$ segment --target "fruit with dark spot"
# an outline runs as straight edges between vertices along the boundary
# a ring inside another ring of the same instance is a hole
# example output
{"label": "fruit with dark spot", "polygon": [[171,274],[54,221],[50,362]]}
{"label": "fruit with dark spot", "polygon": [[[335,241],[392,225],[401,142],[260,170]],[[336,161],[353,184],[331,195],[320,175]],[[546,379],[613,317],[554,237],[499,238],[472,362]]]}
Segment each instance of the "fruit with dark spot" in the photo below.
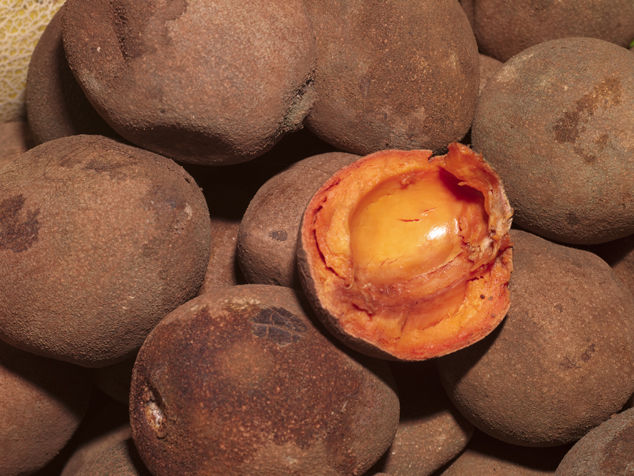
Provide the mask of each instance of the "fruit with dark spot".
{"label": "fruit with dark spot", "polygon": [[204,197],[192,177],[170,159],[99,136],[78,135],[49,141],[24,153],[0,171],[0,288],[0,338],[24,350],[89,367],[102,367],[124,359],[136,352],[154,325],[172,310],[195,295],[202,282],[208,262],[211,236],[209,214]]}
{"label": "fruit with dark spot", "polygon": [[508,234],[512,213],[499,178],[482,157],[465,146],[453,142],[447,155],[431,157],[431,151],[381,151],[362,158],[332,175],[313,196],[304,213],[298,246],[298,263],[303,286],[318,316],[333,333],[346,344],[366,354],[399,360],[423,360],[453,352],[477,341],[492,331],[503,319],[509,304],[507,287],[512,267],[512,251]]}
{"label": "fruit with dark spot", "polygon": [[574,244],[594,244],[609,241],[634,233],[634,184],[629,179],[634,172],[634,141],[634,56],[626,49],[605,41],[588,38],[569,38],[541,43],[526,50],[509,60],[489,80],[479,99],[472,129],[472,147],[484,155],[501,177],[515,212],[514,222],[525,229],[555,241]]}
{"label": "fruit with dark spot", "polygon": [[299,161],[271,178],[260,188],[251,201],[241,221],[237,241],[237,257],[243,274],[248,282],[254,284],[269,284],[300,288],[296,258],[297,238],[302,215],[313,194],[337,170],[359,158],[357,155],[339,152],[330,152],[313,156]]}
{"label": "fruit with dark spot", "polygon": [[65,51],[71,70],[93,106],[115,130],[132,143],[184,162],[212,165],[222,165],[247,161],[267,151],[286,133],[299,129],[314,100],[313,79],[316,56],[315,40],[305,7],[301,0],[198,1],[181,0],[165,2],[156,0],[141,2],[126,0],[67,0],[62,17],[62,31]]}
{"label": "fruit with dark spot", "polygon": [[362,155],[385,149],[430,149],[437,153],[444,152],[448,143],[462,139],[471,125],[478,95],[479,74],[477,45],[466,16],[457,0],[427,0],[423,2],[412,2],[408,0],[307,0],[306,4],[313,23],[317,42],[317,66],[315,80],[316,100],[307,117],[307,125],[318,137],[344,151]]}
{"label": "fruit with dark spot", "polygon": [[133,437],[142,458],[154,476],[216,474],[230,476],[297,474],[312,476],[362,475],[386,450],[394,437],[399,417],[399,405],[389,368],[385,362],[345,352],[327,338],[305,314],[306,307],[294,289],[267,285],[243,285],[210,292],[193,299],[172,312],[152,332],[141,349],[134,368],[130,404]]}
{"label": "fruit with dark spot", "polygon": [[634,474],[634,409],[628,409],[614,416],[589,432],[574,445],[563,459],[555,472],[555,476],[584,476],[588,475],[605,476],[620,475],[624,476]]}
{"label": "fruit with dark spot", "polygon": [[592,253],[556,244],[526,232],[511,230],[514,246],[514,270],[510,284],[511,306],[503,323],[493,333],[471,347],[441,358],[437,362],[443,384],[455,405],[476,427],[494,437],[512,444],[527,446],[556,446],[576,441],[622,408],[634,391],[634,299],[605,262]]}

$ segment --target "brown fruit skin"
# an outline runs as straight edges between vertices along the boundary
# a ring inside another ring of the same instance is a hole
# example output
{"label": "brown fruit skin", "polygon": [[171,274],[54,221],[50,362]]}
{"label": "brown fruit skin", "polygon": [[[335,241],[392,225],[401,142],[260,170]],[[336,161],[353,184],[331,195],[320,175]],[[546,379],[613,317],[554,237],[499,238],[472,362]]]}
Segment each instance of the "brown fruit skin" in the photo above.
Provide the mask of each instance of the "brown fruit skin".
{"label": "brown fruit skin", "polygon": [[82,466],[75,476],[102,476],[106,475],[127,476],[153,476],[143,463],[135,447],[133,440],[130,438],[119,442],[112,445],[95,455]]}
{"label": "brown fruit skin", "polygon": [[179,166],[167,158],[99,136],[80,135],[49,141],[28,151],[0,171],[0,288],[0,338],[24,350],[88,367],[102,367],[124,359],[136,351],[155,324],[172,310],[195,295],[202,282],[209,257],[211,231],[208,209],[201,191],[191,177]]}
{"label": "brown fruit skin", "polygon": [[318,56],[315,83],[317,98],[307,118],[306,124],[318,137],[344,151],[362,155],[385,149],[430,149],[437,153],[445,151],[448,143],[459,140],[465,135],[471,124],[478,94],[478,54],[476,42],[465,14],[457,0],[428,0],[424,2],[413,2],[406,0],[373,1],[308,0],[306,4],[315,29]]}
{"label": "brown fruit skin", "polygon": [[455,405],[476,427],[490,435],[508,443],[525,446],[557,446],[575,441],[620,410],[634,391],[634,300],[631,294],[618,280],[608,265],[592,253],[555,244],[526,232],[511,229],[511,237],[514,243],[514,271],[510,282],[511,306],[503,323],[488,337],[470,347],[437,360],[440,375],[444,386]]}
{"label": "brown fruit skin", "polygon": [[95,397],[91,404],[80,426],[69,443],[64,448],[64,452],[69,451],[70,455],[65,462],[59,476],[75,476],[86,462],[109,447],[121,441],[131,438],[131,430],[128,413],[127,406],[112,400],[105,400],[100,406],[94,405]]}
{"label": "brown fruit skin", "polygon": [[21,121],[13,121],[0,124],[0,170],[14,159],[31,148],[35,145],[32,136],[28,123]]}
{"label": "brown fruit skin", "polygon": [[634,440],[634,409],[629,409],[614,416],[592,430],[575,444],[563,459],[555,472],[555,476],[580,476],[591,475],[596,476],[631,475],[634,462],[634,451],[632,451]]}
{"label": "brown fruit skin", "polygon": [[130,404],[133,437],[142,458],[155,476],[176,475],[319,475],[362,475],[386,450],[393,438],[398,421],[399,404],[386,363],[347,354],[332,343],[311,323],[295,290],[278,286],[243,285],[199,296],[175,310],[156,327],[142,347],[134,368]]}
{"label": "brown fruit skin", "polygon": [[0,341],[0,446],[2,457],[0,457],[0,473],[4,476],[14,476],[32,474],[46,465],[64,447],[80,424],[88,406],[92,390],[91,382],[85,369],[63,362],[45,358],[20,350]]}
{"label": "brown fruit skin", "polygon": [[270,179],[260,188],[251,201],[241,221],[237,241],[237,255],[241,270],[248,283],[276,285],[301,289],[297,268],[297,240],[302,216],[307,205],[315,192],[334,172],[360,158],[356,155],[340,152],[330,152],[303,159]]}
{"label": "brown fruit skin", "polygon": [[569,38],[542,43],[524,51],[505,63],[488,82],[479,99],[472,130],[472,147],[485,156],[503,180],[511,204],[515,210],[514,222],[522,228],[554,241],[575,244],[594,244],[609,241],[634,233],[634,187],[630,178],[634,172],[634,144],[631,139],[634,129],[634,56],[628,50],[601,40],[586,38]]}
{"label": "brown fruit skin", "polygon": [[243,2],[223,1],[210,2],[181,0],[168,2],[118,0],[107,2],[99,0],[68,0],[62,17],[64,46],[70,67],[89,100],[112,127],[132,143],[183,162],[212,165],[222,165],[247,161],[267,151],[286,133],[299,129],[313,101],[312,81],[316,55],[315,40],[302,0],[251,0]]}
{"label": "brown fruit skin", "polygon": [[47,26],[34,49],[29,65],[26,84],[26,106],[28,122],[35,142],[39,144],[51,140],[72,135],[87,134],[104,135],[120,141],[124,141],[93,108],[75,79],[68,65],[63,47],[61,18],[63,5]]}
{"label": "brown fruit skin", "polygon": [[493,76],[501,67],[503,64],[502,62],[491,57],[481,54],[479,56],[480,60],[479,65],[480,76],[479,91],[481,93],[485,86],[489,78]]}
{"label": "brown fruit skin", "polygon": [[628,0],[562,0],[554,1],[532,0],[521,0],[511,3],[505,0],[461,0],[462,5],[470,21],[481,52],[504,62],[513,56],[532,46],[550,40],[569,37],[590,37],[610,42],[622,47],[627,47],[634,37],[634,4]]}
{"label": "brown fruit skin", "polygon": [[549,448],[531,448],[508,444],[476,430],[465,451],[443,471],[433,476],[489,476],[493,475],[514,476],[539,476],[554,475],[557,467],[571,445],[560,446]]}
{"label": "brown fruit skin", "polygon": [[464,450],[474,433],[474,427],[456,410],[443,389],[432,361],[414,363],[388,362],[396,382],[401,406],[400,421],[393,443],[381,459],[373,468],[393,476],[429,476],[454,458]]}

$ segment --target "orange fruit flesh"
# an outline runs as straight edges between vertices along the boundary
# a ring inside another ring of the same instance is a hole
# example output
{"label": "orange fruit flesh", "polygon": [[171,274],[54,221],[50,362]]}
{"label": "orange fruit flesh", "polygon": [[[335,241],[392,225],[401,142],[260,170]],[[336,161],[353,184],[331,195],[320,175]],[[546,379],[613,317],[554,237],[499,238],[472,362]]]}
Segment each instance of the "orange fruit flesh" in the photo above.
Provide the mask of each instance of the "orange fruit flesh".
{"label": "orange fruit flesh", "polygon": [[[355,283],[349,288],[350,294],[359,293],[354,305],[372,314],[408,314],[406,327],[428,327],[455,313],[464,301],[473,263],[468,258],[464,235],[461,231],[461,221],[477,230],[476,239],[484,239],[488,233],[488,216],[484,209],[484,200],[481,193],[458,182],[452,175],[441,169],[390,178],[377,186],[364,196],[350,217],[350,243]],[[402,294],[394,299],[386,299],[386,291],[391,287],[398,287],[407,292],[408,299],[404,301]],[[428,280],[416,279],[429,274]],[[381,312],[381,306],[388,308]]]}
{"label": "orange fruit flesh", "polygon": [[512,264],[508,231],[512,212],[497,176],[483,159],[464,146],[452,145],[447,156],[429,158],[430,151],[383,151],[370,155],[339,171],[316,193],[307,209],[302,227],[302,245],[311,264],[316,297],[332,318],[330,323],[342,333],[364,341],[397,358],[405,360],[421,360],[457,350],[484,337],[501,321],[509,306],[508,285]]}

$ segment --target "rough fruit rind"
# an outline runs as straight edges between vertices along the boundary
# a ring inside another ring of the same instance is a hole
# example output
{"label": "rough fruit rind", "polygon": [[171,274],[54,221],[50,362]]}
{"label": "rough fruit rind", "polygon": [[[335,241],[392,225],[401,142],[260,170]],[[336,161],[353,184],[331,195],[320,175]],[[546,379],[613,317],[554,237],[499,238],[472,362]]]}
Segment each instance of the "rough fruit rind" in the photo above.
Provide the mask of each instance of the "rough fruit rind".
{"label": "rough fruit rind", "polygon": [[[334,174],[313,197],[304,214],[298,248],[298,261],[303,285],[318,315],[329,329],[346,344],[369,355],[402,360],[422,360],[450,353],[478,341],[489,333],[500,323],[509,307],[508,283],[512,269],[512,252],[509,234],[512,212],[498,176],[482,157],[465,146],[455,143],[450,145],[448,155],[431,157],[431,151],[383,151],[371,154]],[[475,201],[479,192],[482,212],[468,203],[469,217],[456,218],[461,251],[431,269],[410,276],[402,282],[375,285],[364,283],[358,293],[352,256],[350,221],[358,202],[393,177],[424,177],[437,172],[444,182],[452,182],[452,191],[469,195],[464,201]],[[439,294],[456,302],[448,317],[442,317],[442,310],[420,325],[410,318],[418,319],[430,309],[429,303]],[[445,276],[451,269],[466,269],[467,276],[453,282]],[[393,310],[387,311],[382,302],[375,310],[380,294],[388,296]],[[464,295],[461,302],[458,287],[464,285]],[[471,215],[484,214],[481,223]],[[412,286],[413,282],[422,283],[420,287]],[[450,286],[441,289],[442,282]]]}

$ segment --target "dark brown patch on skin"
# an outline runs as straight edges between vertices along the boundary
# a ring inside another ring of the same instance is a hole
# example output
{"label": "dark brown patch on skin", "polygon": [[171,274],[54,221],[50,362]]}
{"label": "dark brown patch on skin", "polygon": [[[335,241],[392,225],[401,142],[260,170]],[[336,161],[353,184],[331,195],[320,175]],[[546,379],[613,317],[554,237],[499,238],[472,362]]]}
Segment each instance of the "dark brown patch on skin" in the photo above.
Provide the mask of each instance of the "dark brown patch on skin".
{"label": "dark brown patch on skin", "polygon": [[[576,369],[580,369],[581,367],[580,363],[576,359],[572,359],[568,357],[564,357],[559,364],[562,369],[567,370]],[[583,362],[587,362],[591,359],[593,354],[596,352],[596,348],[595,344],[590,344],[586,349],[580,356],[579,360]]]}
{"label": "dark brown patch on skin", "polygon": [[634,445],[634,425],[629,425],[611,439],[610,443],[606,446],[603,452],[604,456],[601,462],[600,467],[602,474],[606,474],[620,475],[631,474],[632,468],[632,460],[631,456]]}
{"label": "dark brown patch on skin", "polygon": [[563,116],[559,119],[553,128],[555,135],[555,140],[560,143],[569,143],[574,144],[582,133],[585,131],[585,125],[594,114],[600,109],[607,109],[613,106],[619,105],[621,101],[622,89],[621,84],[619,79],[615,77],[609,77],[598,84],[589,92],[585,94],[576,102],[576,106],[574,110],[565,112]]}
{"label": "dark brown patch on skin", "polygon": [[596,155],[589,153],[585,152],[582,147],[574,146],[573,149],[576,154],[583,159],[583,160],[586,164],[591,165],[597,162],[598,158]]}
{"label": "dark brown patch on skin", "polygon": [[251,319],[253,324],[252,333],[258,337],[270,340],[281,346],[285,346],[292,343],[297,343],[303,336],[307,329],[306,325],[296,316],[283,308],[277,307],[263,309]]}
{"label": "dark brown patch on skin", "polygon": [[39,215],[39,210],[25,211],[23,219],[20,215],[26,201],[24,195],[21,194],[16,196],[8,198],[0,202],[0,251],[9,250],[18,253],[25,251],[31,247],[38,239],[40,224],[36,217]]}
{"label": "dark brown patch on skin", "polygon": [[278,241],[285,241],[287,240],[288,236],[287,232],[283,230],[279,230],[270,233],[270,237],[275,240]]}
{"label": "dark brown patch on skin", "polygon": [[[131,413],[135,440],[142,455],[160,470],[157,474],[205,474],[212,460],[218,474],[245,464],[248,470],[251,459],[262,457],[262,451],[273,451],[272,459],[299,458],[306,452],[307,460],[297,464],[306,465],[314,457],[325,458],[324,463],[333,474],[358,474],[347,468],[355,468],[357,455],[354,451],[344,452],[359,425],[374,425],[372,421],[377,412],[384,412],[381,394],[376,382],[365,374],[362,368],[328,341],[313,327],[297,305],[287,305],[279,297],[264,303],[239,288],[234,288],[238,298],[222,300],[225,291],[200,296],[190,308],[178,310],[159,325],[144,345],[136,361],[131,394]],[[280,334],[270,332],[272,328],[286,332],[286,337],[300,337],[291,345],[279,345]],[[270,292],[282,295],[286,290],[274,289]],[[179,455],[167,460],[163,454]]]}
{"label": "dark brown patch on skin", "polygon": [[573,213],[567,213],[566,216],[566,221],[569,225],[574,226],[579,224],[580,222],[579,218]]}
{"label": "dark brown patch on skin", "polygon": [[596,350],[596,348],[595,344],[592,344],[588,346],[588,347],[581,356],[581,361],[585,362],[589,361]]}

